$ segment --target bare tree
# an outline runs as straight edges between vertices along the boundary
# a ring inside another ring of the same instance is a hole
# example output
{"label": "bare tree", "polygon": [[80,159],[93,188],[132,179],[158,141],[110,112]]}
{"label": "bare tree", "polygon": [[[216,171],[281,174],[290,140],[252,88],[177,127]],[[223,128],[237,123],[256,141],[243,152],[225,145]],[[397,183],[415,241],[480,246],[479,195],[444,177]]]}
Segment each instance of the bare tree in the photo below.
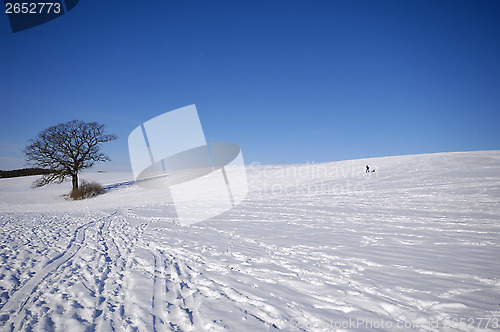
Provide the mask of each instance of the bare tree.
{"label": "bare tree", "polygon": [[87,122],[74,120],[69,122],[50,127],[39,133],[35,139],[30,140],[30,144],[24,150],[28,164],[42,168],[47,169],[51,172],[45,175],[34,183],[34,187],[41,187],[50,183],[55,182],[61,183],[68,177],[72,178],[73,190],[78,189],[78,175],[82,169],[91,167],[97,162],[104,162],[110,160],[108,156],[100,152],[103,143],[115,140],[118,136],[104,133],[104,125],[96,122]]}

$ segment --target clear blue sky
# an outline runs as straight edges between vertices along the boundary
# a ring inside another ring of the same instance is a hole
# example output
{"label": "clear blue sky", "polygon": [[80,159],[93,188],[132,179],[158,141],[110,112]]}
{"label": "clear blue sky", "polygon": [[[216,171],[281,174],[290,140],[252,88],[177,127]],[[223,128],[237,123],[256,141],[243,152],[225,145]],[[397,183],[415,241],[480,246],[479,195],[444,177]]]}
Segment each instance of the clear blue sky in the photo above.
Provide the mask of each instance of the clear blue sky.
{"label": "clear blue sky", "polygon": [[153,116],[195,103],[208,141],[229,141],[241,145],[246,163],[306,163],[394,155],[454,151],[500,149],[500,1],[346,1],[188,1],[81,1],[74,9],[61,17],[32,29],[13,34],[5,13],[0,13],[0,105],[1,119],[0,144],[0,170],[24,166],[22,150],[30,138],[51,125],[75,119],[105,123],[120,139],[104,146],[113,161],[99,169],[129,170],[127,139],[131,130]]}

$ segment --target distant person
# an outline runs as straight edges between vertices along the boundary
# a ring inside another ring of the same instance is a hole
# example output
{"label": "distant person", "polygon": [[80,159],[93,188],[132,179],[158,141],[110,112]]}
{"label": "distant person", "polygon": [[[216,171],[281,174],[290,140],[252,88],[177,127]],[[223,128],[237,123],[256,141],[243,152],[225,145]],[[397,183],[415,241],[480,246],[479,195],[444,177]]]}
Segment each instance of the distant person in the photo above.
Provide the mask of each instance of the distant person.
{"label": "distant person", "polygon": [[366,165],[366,173],[369,173],[370,172],[369,167],[370,166]]}

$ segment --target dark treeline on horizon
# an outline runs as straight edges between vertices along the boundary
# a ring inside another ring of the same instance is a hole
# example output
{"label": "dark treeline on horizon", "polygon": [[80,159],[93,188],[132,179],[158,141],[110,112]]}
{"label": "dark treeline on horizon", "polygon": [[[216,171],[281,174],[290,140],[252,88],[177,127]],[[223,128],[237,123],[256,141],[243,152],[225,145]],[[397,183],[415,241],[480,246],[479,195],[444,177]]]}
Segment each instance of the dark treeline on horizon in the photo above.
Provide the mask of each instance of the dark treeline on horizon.
{"label": "dark treeline on horizon", "polygon": [[49,170],[38,168],[23,168],[25,169],[9,170],[0,170],[0,178],[7,178],[16,177],[27,176],[38,175],[49,174],[50,172]]}

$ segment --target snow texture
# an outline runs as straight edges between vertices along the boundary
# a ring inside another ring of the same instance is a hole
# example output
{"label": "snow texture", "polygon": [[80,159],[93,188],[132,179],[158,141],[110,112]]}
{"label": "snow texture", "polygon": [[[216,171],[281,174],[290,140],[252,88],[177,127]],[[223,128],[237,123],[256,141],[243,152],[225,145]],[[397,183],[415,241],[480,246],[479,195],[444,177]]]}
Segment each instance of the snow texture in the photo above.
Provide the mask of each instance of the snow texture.
{"label": "snow texture", "polygon": [[[167,191],[143,189],[133,183],[131,174],[87,173],[84,178],[102,182],[108,189],[105,195],[82,201],[67,201],[61,196],[69,191],[69,183],[37,189],[29,188],[35,177],[0,179],[0,330],[5,331],[294,331],[372,330],[469,331],[499,330],[500,326],[500,150],[391,157],[305,165],[248,165],[249,191],[246,199],[235,208],[209,220],[183,228],[175,220],[175,210]],[[365,164],[376,172],[365,173]]]}

